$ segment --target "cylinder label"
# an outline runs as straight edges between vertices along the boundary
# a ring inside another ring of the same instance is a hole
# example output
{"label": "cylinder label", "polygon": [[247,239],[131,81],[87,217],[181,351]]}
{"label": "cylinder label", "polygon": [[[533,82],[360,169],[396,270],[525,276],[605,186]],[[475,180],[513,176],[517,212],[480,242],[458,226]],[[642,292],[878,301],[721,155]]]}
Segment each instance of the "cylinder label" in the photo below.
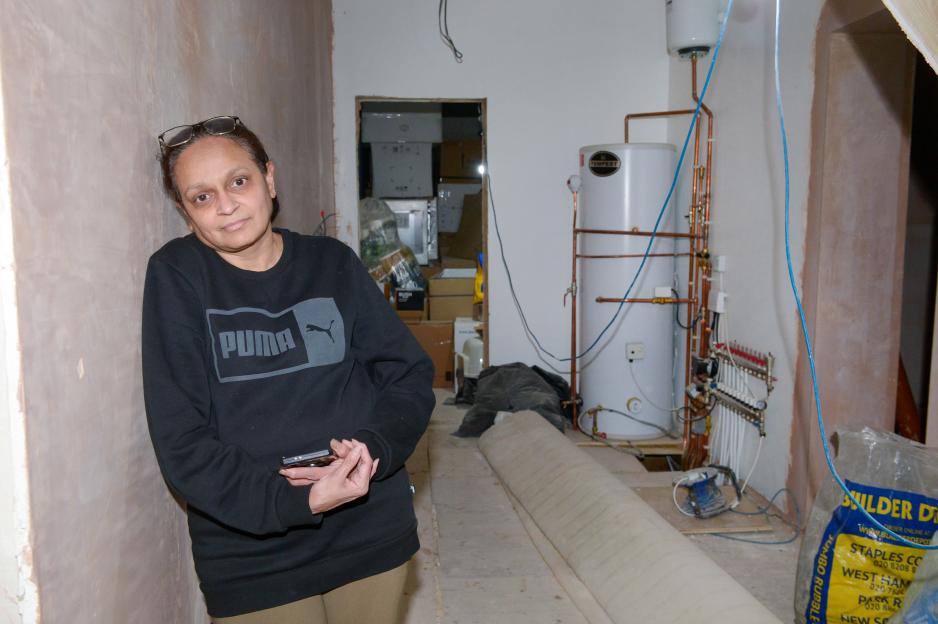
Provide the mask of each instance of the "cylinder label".
{"label": "cylinder label", "polygon": [[621,166],[621,162],[618,156],[608,151],[598,151],[591,155],[589,161],[589,168],[592,173],[599,177],[605,177],[610,176],[617,172]]}

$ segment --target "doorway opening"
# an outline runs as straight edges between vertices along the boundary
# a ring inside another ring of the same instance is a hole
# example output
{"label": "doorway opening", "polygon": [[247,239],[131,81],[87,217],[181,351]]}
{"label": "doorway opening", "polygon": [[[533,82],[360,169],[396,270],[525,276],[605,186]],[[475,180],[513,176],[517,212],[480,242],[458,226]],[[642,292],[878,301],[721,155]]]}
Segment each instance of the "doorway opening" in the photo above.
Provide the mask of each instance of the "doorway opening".
{"label": "doorway opening", "polygon": [[[825,425],[829,432],[840,426],[893,430],[896,422],[909,171],[916,52],[886,9],[876,0],[828,0],[821,12],[816,41],[815,80],[811,133],[811,167],[806,215],[803,301],[812,336]],[[802,508],[809,506],[828,472],[823,456],[815,451],[821,446],[806,353],[801,345],[797,366],[789,486]]]}
{"label": "doorway opening", "polygon": [[[371,274],[384,285],[389,301],[433,359],[436,370],[434,387],[469,387],[489,361],[488,292],[486,154],[486,99],[424,99],[357,97],[356,102],[360,248],[363,262],[370,268],[384,266]],[[393,256],[394,247],[403,251]]]}
{"label": "doorway opening", "polygon": [[897,400],[897,432],[911,439],[923,442],[927,424],[934,330],[936,285],[938,278],[938,181],[934,175],[936,160],[932,150],[938,140],[938,124],[932,112],[938,104],[938,77],[922,56],[918,55],[916,64],[909,177],[908,207],[904,259],[899,396]]}

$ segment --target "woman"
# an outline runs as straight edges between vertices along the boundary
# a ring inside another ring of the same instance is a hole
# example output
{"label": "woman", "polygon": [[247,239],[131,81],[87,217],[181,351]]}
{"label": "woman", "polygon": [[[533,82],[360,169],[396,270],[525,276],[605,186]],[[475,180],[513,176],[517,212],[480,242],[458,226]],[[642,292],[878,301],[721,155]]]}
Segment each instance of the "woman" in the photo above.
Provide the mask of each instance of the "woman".
{"label": "woman", "polygon": [[[332,238],[304,236],[271,226],[278,207],[273,165],[257,137],[235,117],[219,117],[169,130],[159,136],[164,186],[193,234],[169,242],[149,259],[143,305],[143,377],[149,429],[159,464],[167,482],[186,502],[194,559],[209,611],[216,623],[394,622],[408,561],[419,547],[410,484],[403,465],[424,431],[434,404],[431,362],[389,306],[352,250]],[[336,458],[329,466],[280,469],[281,458],[330,447]]]}

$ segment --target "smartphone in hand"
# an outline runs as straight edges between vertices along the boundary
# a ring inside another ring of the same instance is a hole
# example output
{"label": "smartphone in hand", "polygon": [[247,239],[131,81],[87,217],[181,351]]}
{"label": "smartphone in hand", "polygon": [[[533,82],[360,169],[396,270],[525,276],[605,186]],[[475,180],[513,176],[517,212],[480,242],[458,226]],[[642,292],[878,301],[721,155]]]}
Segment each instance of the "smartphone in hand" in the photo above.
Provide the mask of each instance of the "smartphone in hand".
{"label": "smartphone in hand", "polygon": [[307,467],[322,467],[328,465],[337,458],[331,449],[325,449],[298,455],[281,457],[281,466],[284,468]]}

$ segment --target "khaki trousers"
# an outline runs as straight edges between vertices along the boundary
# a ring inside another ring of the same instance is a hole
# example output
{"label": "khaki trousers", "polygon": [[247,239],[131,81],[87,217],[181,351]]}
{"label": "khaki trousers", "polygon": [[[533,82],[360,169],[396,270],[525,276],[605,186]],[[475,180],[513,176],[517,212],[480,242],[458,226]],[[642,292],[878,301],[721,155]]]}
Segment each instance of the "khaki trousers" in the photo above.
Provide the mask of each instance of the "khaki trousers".
{"label": "khaki trousers", "polygon": [[408,563],[397,568],[347,584],[325,593],[273,608],[231,617],[212,619],[213,624],[397,624],[399,617],[399,608],[407,573]]}

